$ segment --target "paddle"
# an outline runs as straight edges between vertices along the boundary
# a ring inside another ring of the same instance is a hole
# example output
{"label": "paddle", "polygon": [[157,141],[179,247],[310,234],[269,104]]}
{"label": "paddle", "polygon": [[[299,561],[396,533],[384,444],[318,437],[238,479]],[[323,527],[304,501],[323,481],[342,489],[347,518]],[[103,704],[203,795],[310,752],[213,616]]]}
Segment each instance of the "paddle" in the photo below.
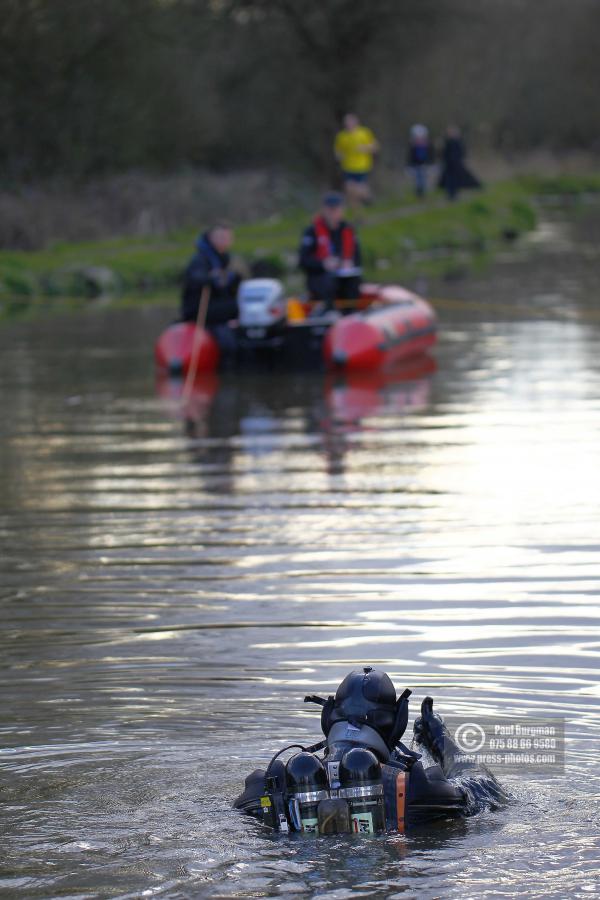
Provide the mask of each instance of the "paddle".
{"label": "paddle", "polygon": [[196,321],[189,367],[181,396],[182,406],[186,403],[189,398],[197,373],[199,355],[200,337],[205,324],[210,296],[211,287],[208,282],[202,288]]}

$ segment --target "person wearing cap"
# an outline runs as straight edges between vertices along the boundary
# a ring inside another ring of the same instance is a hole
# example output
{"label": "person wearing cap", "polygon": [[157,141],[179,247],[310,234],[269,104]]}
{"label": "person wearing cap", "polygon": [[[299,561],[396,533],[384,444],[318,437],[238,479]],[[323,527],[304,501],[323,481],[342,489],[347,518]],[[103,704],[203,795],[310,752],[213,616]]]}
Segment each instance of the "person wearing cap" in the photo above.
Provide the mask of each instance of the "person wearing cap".
{"label": "person wearing cap", "polygon": [[336,299],[352,300],[360,296],[360,272],[361,254],[360,247],[354,228],[344,220],[345,207],[343,196],[336,192],[329,192],[324,195],[320,212],[305,230],[302,237],[299,254],[299,266],[306,273],[307,287],[312,299],[323,302],[326,310],[332,310]]}
{"label": "person wearing cap", "polygon": [[334,144],[334,153],[341,167],[344,183],[344,188],[350,203],[354,205],[371,202],[371,195],[368,179],[373,166],[373,159],[379,148],[379,144],[372,131],[361,124],[358,116],[354,113],[347,113],[343,119],[343,127],[336,136]]}

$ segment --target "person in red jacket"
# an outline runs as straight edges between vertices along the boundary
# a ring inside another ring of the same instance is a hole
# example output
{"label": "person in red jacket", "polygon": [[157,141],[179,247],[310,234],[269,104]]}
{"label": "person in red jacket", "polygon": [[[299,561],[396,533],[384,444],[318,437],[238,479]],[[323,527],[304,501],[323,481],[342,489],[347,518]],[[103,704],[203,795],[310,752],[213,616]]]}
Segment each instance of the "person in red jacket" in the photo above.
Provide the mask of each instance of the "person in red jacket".
{"label": "person in red jacket", "polygon": [[356,299],[360,293],[360,272],[361,254],[359,242],[352,226],[344,220],[345,205],[342,195],[335,192],[329,192],[324,196],[321,209],[311,225],[306,228],[302,237],[299,254],[299,266],[306,273],[308,290],[312,299],[322,301],[327,310],[332,310],[335,299]]}

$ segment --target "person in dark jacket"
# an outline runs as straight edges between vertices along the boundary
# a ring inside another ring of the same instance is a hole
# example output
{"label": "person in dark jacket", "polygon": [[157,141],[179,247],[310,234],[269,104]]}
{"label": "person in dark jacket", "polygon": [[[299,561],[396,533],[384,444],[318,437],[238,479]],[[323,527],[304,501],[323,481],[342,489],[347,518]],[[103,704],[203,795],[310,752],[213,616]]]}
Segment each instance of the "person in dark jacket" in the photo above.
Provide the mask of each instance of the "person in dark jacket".
{"label": "person in dark jacket", "polygon": [[202,291],[205,286],[209,286],[210,294],[205,326],[213,335],[224,350],[231,350],[233,343],[233,333],[228,323],[237,318],[238,310],[236,297],[241,277],[231,269],[230,249],[234,238],[232,228],[223,224],[216,224],[198,238],[196,250],[185,271],[182,298],[182,320],[196,322]]}
{"label": "person in dark jacket", "polygon": [[345,205],[342,195],[336,192],[329,192],[324,196],[320,212],[303,234],[299,254],[299,266],[306,273],[308,290],[312,298],[323,302],[326,310],[332,310],[335,299],[356,299],[360,293],[360,269],[361,257],[360,246],[353,227],[344,220]]}
{"label": "person in dark jacket", "polygon": [[[384,783],[395,772],[403,772],[403,824],[408,827],[425,825],[437,820],[465,818],[487,809],[495,809],[505,804],[509,798],[493,774],[461,751],[440,716],[433,712],[433,700],[426,696],[413,726],[413,741],[420,752],[408,748],[401,741],[408,722],[408,697],[412,691],[404,690],[397,698],[394,686],[387,673],[369,666],[348,673],[334,695],[326,699],[312,695],[305,697],[305,701],[321,704],[321,726],[326,740],[306,749],[310,754],[325,747],[321,764],[328,774],[326,790],[337,792],[344,755],[355,747],[369,750],[383,768]],[[265,796],[269,791],[274,775],[285,792],[286,769],[275,755],[266,770],[256,769],[247,777],[244,789],[234,802],[233,807],[264,821]],[[391,785],[394,796],[396,791],[392,780]]]}
{"label": "person in dark jacket", "polygon": [[442,155],[443,166],[438,186],[445,190],[450,201],[455,200],[460,189],[467,189],[480,188],[482,183],[467,169],[464,163],[466,152],[460,131],[456,126],[450,126],[447,130]]}

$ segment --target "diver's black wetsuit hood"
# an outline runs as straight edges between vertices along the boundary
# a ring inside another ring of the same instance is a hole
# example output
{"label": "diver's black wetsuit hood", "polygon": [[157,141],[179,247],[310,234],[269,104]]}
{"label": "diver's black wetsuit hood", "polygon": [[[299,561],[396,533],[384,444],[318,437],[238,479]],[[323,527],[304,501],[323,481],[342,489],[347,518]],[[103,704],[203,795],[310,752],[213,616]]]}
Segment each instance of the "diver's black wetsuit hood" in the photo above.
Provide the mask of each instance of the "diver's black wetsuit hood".
{"label": "diver's black wetsuit hood", "polygon": [[322,706],[321,727],[329,745],[342,742],[350,742],[367,746],[375,752],[381,760],[386,760],[405,732],[408,720],[408,701],[411,691],[406,688],[397,700],[393,683],[384,671],[365,666],[362,670],[354,670],[346,676],[337,689],[335,696],[329,696],[327,700],[313,695],[305,697],[305,702],[316,702]]}

